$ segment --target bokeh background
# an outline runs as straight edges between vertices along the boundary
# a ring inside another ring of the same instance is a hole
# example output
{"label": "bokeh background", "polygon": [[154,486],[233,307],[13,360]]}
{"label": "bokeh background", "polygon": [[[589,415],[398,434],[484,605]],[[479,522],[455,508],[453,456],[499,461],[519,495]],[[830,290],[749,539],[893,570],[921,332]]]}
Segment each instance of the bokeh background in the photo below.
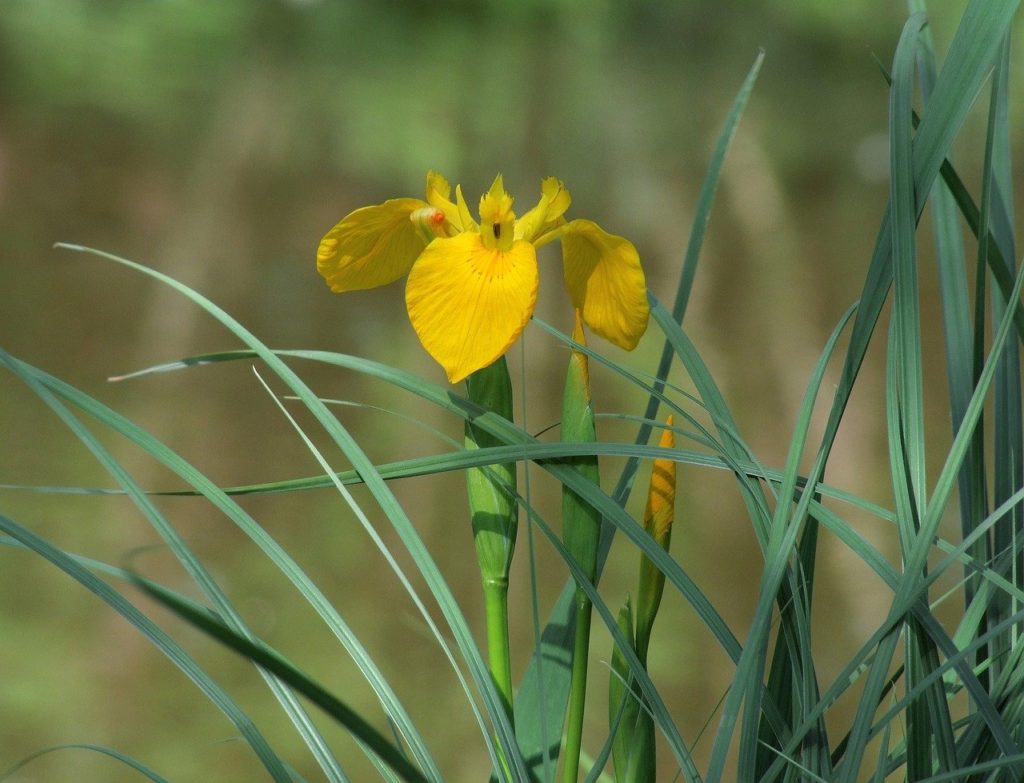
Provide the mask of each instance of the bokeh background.
{"label": "bokeh background", "polygon": [[[100,398],[156,434],[223,485],[313,475],[315,464],[245,364],[201,368],[110,385],[108,376],[188,355],[237,347],[230,335],[178,295],[116,265],[51,248],[58,240],[89,245],[150,264],[212,297],[272,346],[351,351],[444,381],[407,325],[400,286],[340,297],[331,294],[314,271],[318,238],[348,210],[395,196],[420,196],[427,168],[462,184],[472,204],[499,170],[522,210],[534,202],[542,176],[563,178],[574,198],[571,216],[592,218],[638,245],[654,295],[671,302],[697,196],[715,137],[759,48],[766,51],[765,66],[725,166],[686,326],[709,363],[750,442],[768,465],[781,463],[804,382],[830,329],[857,295],[885,202],[887,91],[874,58],[889,62],[906,10],[887,0],[644,1],[300,0],[0,0],[0,347]],[[12,548],[0,552],[0,770],[38,749],[65,743],[96,743],[136,756],[173,780],[252,781],[263,772],[227,722],[183,676],[121,619],[42,560]],[[393,681],[452,781],[482,780],[488,759],[461,692],[396,581],[339,497],[322,491],[242,500],[326,590]],[[370,693],[338,646],[252,544],[201,501],[179,498],[160,503],[262,635],[382,725]],[[760,555],[729,477],[684,467],[675,552],[742,639],[760,572]],[[123,499],[0,491],[0,511],[74,552],[129,565],[192,594],[191,586],[136,509]],[[66,430],[12,375],[0,376],[0,484],[110,487],[112,482]],[[651,669],[685,738],[706,754],[700,735],[732,676],[724,657],[677,595],[669,593],[655,635]],[[482,613],[459,475],[396,482],[395,488],[476,627]],[[823,542],[818,643],[824,683],[881,618],[885,590],[829,540]],[[878,351],[871,356],[837,449],[830,481],[886,503]],[[161,611],[148,607],[250,711],[281,753],[310,781],[320,776],[252,670]],[[566,350],[533,326],[511,356],[515,373],[526,358],[529,427],[537,432],[556,422]],[[304,365],[297,367],[322,396],[385,406],[458,438],[460,425],[406,396],[351,374]],[[387,461],[446,449],[436,437],[386,413],[346,408],[338,413],[375,459]],[[111,759],[71,749],[42,758],[16,774],[17,781],[133,779]],[[556,254],[544,256],[539,316],[565,330],[571,321]],[[532,639],[525,530],[512,598],[520,673]],[[619,541],[602,586],[615,607],[634,585],[636,553]],[[642,397],[606,372],[594,371],[599,410],[638,413]],[[99,432],[145,487],[174,488],[177,483],[134,448]],[[541,604],[545,612],[566,577],[558,560],[541,542],[536,549]],[[595,340],[595,347],[640,372],[651,372],[661,345],[653,331],[630,356]],[[602,738],[607,651],[594,658],[591,751]],[[370,779],[367,765],[341,732],[325,727],[353,780]],[[936,2],[933,32],[944,49],[964,3]],[[980,143],[968,140],[956,148],[966,180],[974,184]],[[557,489],[532,472],[538,503],[556,519]],[[867,518],[861,531],[888,552],[891,531]],[[930,367],[932,410],[942,411],[942,367]],[[603,437],[630,439],[631,427],[610,417],[601,423]],[[388,543],[395,543],[383,516],[357,491]],[[936,413],[930,435],[941,444],[949,424]],[[939,334],[928,333],[926,351],[940,356]],[[979,110],[967,127],[976,140],[984,118]],[[926,307],[934,303],[934,282],[925,275]],[[604,465],[610,483],[620,465]]]}

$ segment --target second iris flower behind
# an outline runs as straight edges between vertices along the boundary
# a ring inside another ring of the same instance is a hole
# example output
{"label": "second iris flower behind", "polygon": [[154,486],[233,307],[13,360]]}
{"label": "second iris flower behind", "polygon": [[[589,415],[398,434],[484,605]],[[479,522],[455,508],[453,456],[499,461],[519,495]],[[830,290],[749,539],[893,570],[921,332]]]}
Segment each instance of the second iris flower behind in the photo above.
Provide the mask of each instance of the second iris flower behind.
{"label": "second iris flower behind", "polygon": [[563,217],[572,199],[562,183],[553,177],[543,180],[540,202],[517,220],[500,174],[479,203],[479,224],[472,218],[459,186],[453,203],[450,185],[442,175],[432,172],[427,174],[426,201],[412,198],[394,199],[351,212],[324,236],[318,248],[317,268],[334,293],[366,289],[388,284],[407,274],[406,301],[411,323],[425,348],[445,370],[452,384],[498,360],[518,338],[535,309],[538,284],[537,248],[558,239],[562,246],[564,277],[574,307],[581,311],[584,322],[596,333],[628,351],[635,347],[646,328],[649,316],[645,280],[636,249],[627,239],[607,233],[592,221]]}

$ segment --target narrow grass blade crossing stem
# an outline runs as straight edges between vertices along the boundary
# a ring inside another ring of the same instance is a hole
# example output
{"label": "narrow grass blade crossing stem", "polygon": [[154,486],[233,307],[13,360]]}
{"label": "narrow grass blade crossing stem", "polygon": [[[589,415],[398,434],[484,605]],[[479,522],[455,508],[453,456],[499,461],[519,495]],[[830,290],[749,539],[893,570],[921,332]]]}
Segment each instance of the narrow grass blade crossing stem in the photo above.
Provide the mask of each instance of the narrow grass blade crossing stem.
{"label": "narrow grass blade crossing stem", "polygon": [[461,652],[468,664],[475,684],[483,699],[495,728],[502,755],[506,758],[516,779],[527,780],[527,774],[501,701],[463,615],[447,584],[411,522],[372,463],[348,432],[300,378],[287,365],[252,334],[221,308],[204,296],[162,273],[121,257],[81,246],[60,244],[61,248],[92,255],[112,261],[145,274],[178,291],[213,316],[253,350],[302,401],[357,470],[362,474],[368,488],[396,529],[421,572],[454,634]]}

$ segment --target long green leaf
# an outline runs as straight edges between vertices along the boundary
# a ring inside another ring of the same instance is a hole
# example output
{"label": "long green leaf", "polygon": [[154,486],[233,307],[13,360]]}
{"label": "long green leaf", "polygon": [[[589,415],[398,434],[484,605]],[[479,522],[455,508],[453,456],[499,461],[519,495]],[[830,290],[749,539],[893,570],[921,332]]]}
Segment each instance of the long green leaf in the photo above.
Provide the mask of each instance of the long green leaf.
{"label": "long green leaf", "polygon": [[[26,383],[29,387],[62,421],[89,450],[122,487],[161,537],[192,579],[239,633],[249,633],[244,622],[213,578],[168,521],[136,483],[129,473],[98,440],[57,398],[35,375],[35,369],[0,350],[0,362]],[[345,776],[316,729],[292,694],[266,674],[261,672],[274,694],[285,709],[325,770],[334,780],[345,781]]]}
{"label": "long green leaf", "polygon": [[[208,298],[164,274],[133,261],[86,247],[62,244],[58,247],[97,256],[142,273],[177,291],[210,314],[257,354],[303,403],[353,465],[363,476],[367,487],[394,527],[424,578],[455,637],[458,646],[494,726],[501,757],[509,764],[513,778],[526,781],[527,774],[501,701],[467,623],[455,598],[409,518],[364,452],[328,408],[288,366],[254,335]],[[484,738],[494,763],[498,765],[499,752],[494,748],[490,734],[485,732]]]}
{"label": "long green leaf", "polygon": [[[1015,272],[1016,254],[1013,226],[1012,168],[1010,152],[1009,107],[1008,84],[1010,76],[1010,37],[1006,35],[993,81],[985,170],[983,174],[983,202],[988,201],[988,209],[981,210],[989,217],[981,225],[988,225],[1009,273]],[[1020,343],[1016,340],[1007,340],[994,383],[993,450],[993,504],[999,504],[1024,484],[1024,424],[1022,414]],[[1024,508],[1018,505],[995,528],[991,550],[998,556],[1014,551],[1024,527]],[[1016,612],[1017,603],[1003,592],[998,592],[990,606],[988,622],[993,624]],[[1001,662],[1016,641],[1019,628],[1010,630],[995,642],[991,651],[995,675],[1000,670]],[[1002,291],[995,287],[992,292],[993,329],[1013,301],[1005,298]],[[1024,584],[1024,559],[1019,555],[1006,558],[1007,573],[1015,574],[1016,584]],[[986,243],[980,243],[980,248],[988,247]]]}
{"label": "long green leaf", "polygon": [[7,780],[19,770],[39,758],[52,753],[70,750],[84,750],[99,754],[108,756],[133,769],[155,783],[169,783],[165,779],[146,765],[136,759],[113,749],[88,743],[73,743],[54,746],[42,749],[27,756],[6,770],[0,773],[0,782]]}
{"label": "long green leaf", "polygon": [[[569,660],[573,634],[572,626],[574,585],[570,579],[563,589],[545,627],[541,643],[534,653],[520,684],[520,696],[516,706],[517,725],[545,726],[547,730],[545,734],[520,731],[519,740],[524,753],[531,761],[533,774],[538,775],[549,748],[559,746],[561,725],[569,689],[570,671],[568,665],[556,662]],[[681,322],[686,310],[724,159],[750,97],[764,58],[762,51],[755,60],[733,103],[723,128],[718,137],[701,190],[673,306],[675,321]],[[624,467],[612,496],[618,504],[625,504],[639,463],[632,458]],[[674,353],[666,342],[656,371],[657,387],[667,379]],[[652,394],[643,417],[650,420],[657,418],[658,399]],[[599,574],[611,542],[611,534],[603,536],[599,565]],[[646,443],[651,433],[650,426],[641,426],[634,441],[638,444]],[[550,776],[544,782],[551,783],[554,772],[549,769]]]}
{"label": "long green leaf", "polygon": [[153,582],[140,580],[136,583],[142,590],[192,625],[287,683],[338,721],[405,780],[411,783],[428,783],[428,779],[406,759],[403,753],[370,725],[356,712],[266,645],[238,633],[206,612],[198,610],[188,602],[181,601],[175,593],[164,590]]}
{"label": "long green leaf", "polygon": [[185,480],[241,529],[273,562],[312,606],[349,653],[381,701],[390,720],[394,721],[404,739],[409,743],[413,754],[434,779],[440,779],[440,774],[421,736],[382,673],[333,605],[295,561],[238,503],[226,495],[217,485],[168,447],[123,416],[68,384],[41,371],[20,363],[19,367],[43,386],[141,447],[155,459]]}
{"label": "long green leaf", "polygon": [[0,513],[0,531],[50,562],[106,603],[140,631],[147,639],[191,680],[233,723],[259,758],[273,779],[282,783],[291,783],[292,779],[279,756],[275,753],[253,722],[215,681],[211,679],[181,647],[126,598],[79,564],[71,557],[47,541],[8,517]]}
{"label": "long green leaf", "polygon": [[[747,641],[736,667],[733,683],[726,697],[708,768],[707,780],[719,780],[724,772],[727,754],[742,705],[746,705],[738,766],[740,779],[751,779],[756,768],[760,718],[765,703],[762,682],[772,613],[784,579],[790,572],[790,558],[813,496],[817,477],[812,473],[791,514],[788,499],[794,496],[798,475],[798,467],[802,457],[815,401],[828,361],[831,357],[840,335],[854,311],[851,307],[840,321],[830,337],[808,384],[788,453],[780,496],[788,500],[778,502],[768,528],[768,538],[765,548],[765,565],[759,589],[758,602],[748,633]],[[674,344],[681,344],[682,331],[670,328],[656,308],[657,316]]]}

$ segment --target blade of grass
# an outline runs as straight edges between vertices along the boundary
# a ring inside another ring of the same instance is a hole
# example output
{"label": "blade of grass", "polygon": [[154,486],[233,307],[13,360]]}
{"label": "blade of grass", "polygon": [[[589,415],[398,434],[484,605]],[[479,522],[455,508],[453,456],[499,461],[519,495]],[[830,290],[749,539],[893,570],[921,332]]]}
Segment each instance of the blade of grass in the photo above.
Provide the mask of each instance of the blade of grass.
{"label": "blade of grass", "polygon": [[[752,780],[756,769],[758,738],[760,734],[760,717],[765,702],[762,681],[773,610],[787,575],[792,575],[789,564],[798,533],[805,521],[817,477],[812,472],[791,515],[788,499],[794,497],[799,465],[803,454],[814,405],[826,368],[841,335],[855,310],[850,307],[833,331],[811,376],[801,405],[782,476],[782,486],[778,495],[788,501],[778,501],[772,518],[767,524],[768,536],[765,549],[765,564],[758,595],[758,601],[743,651],[737,664],[733,682],[724,704],[707,771],[708,781],[718,781],[723,775],[728,752],[741,707],[745,704],[738,763],[739,779]],[[681,328],[663,324],[666,334],[682,354],[687,352]],[[811,672],[804,672],[803,676],[813,676]],[[659,310],[658,321],[664,320]]]}
{"label": "blade of grass", "polygon": [[[905,572],[897,589],[887,622],[897,623],[904,612],[914,604],[920,594],[925,563],[944,508],[969,445],[1003,348],[1013,324],[1013,311],[1008,309],[1001,322],[991,350],[969,404],[962,424],[954,440],[933,491],[932,499],[922,519],[921,528],[906,559]],[[870,698],[877,705],[877,696],[885,678],[876,672],[885,670],[889,667],[880,663],[880,657],[890,657],[896,635],[893,631],[881,645],[865,690],[865,696],[851,731],[852,762],[844,766],[842,780],[853,781],[863,752],[872,712]],[[1024,270],[1018,274],[1009,301],[1017,302],[1024,280]],[[1003,753],[1016,753],[1015,745],[1011,740],[1009,746],[1002,746]],[[1007,737],[1000,737],[1001,744],[1006,742]]]}
{"label": "blade of grass", "polygon": [[[887,370],[887,414],[890,463],[901,545],[905,556],[918,535],[919,520],[927,505],[920,297],[917,270],[916,231],[917,218],[912,169],[912,123],[913,77],[920,31],[925,23],[923,13],[916,13],[906,22],[894,58],[890,96],[890,203],[892,219],[894,287]],[[946,699],[939,682],[939,690],[929,689],[923,699],[907,705],[907,776],[915,781],[931,773],[936,760],[942,770],[956,765],[955,747]],[[910,691],[938,665],[938,656],[927,634],[910,618],[905,639],[906,683]],[[866,692],[861,703],[866,707],[877,697]],[[888,661],[876,659],[874,665],[888,669]],[[855,763],[847,762],[850,771],[859,765],[859,758]]]}
{"label": "blade of grass", "polygon": [[[1010,40],[1008,34],[1004,39],[993,81],[982,193],[982,226],[988,226],[1009,272],[1014,274],[1016,254],[1013,227],[1012,169],[1009,138],[1008,95]],[[1020,373],[1020,342],[1008,340],[1004,348],[1002,362],[996,370],[993,417],[993,503],[999,504],[1024,484],[1024,430]],[[1012,551],[1024,524],[1024,509],[1016,505],[994,530],[991,550],[997,555]],[[1017,603],[1003,591],[996,591],[991,602],[988,622],[994,623],[1016,612]],[[998,676],[1000,661],[1017,641],[1018,627],[995,640],[992,648],[993,676]],[[1007,300],[999,289],[993,288],[991,308],[993,328],[1002,318],[1011,300]],[[1018,584],[1024,583],[1023,564],[1019,556],[1007,560],[1006,566]],[[979,253],[987,247],[987,243],[979,243]]]}
{"label": "blade of grass", "polygon": [[147,616],[121,594],[84,568],[61,550],[7,516],[0,514],[0,531],[47,560],[106,603],[135,627],[162,653],[190,679],[225,715],[236,727],[275,781],[282,783],[291,783],[292,779],[286,770],[284,764],[252,721],[216,682],[210,678],[188,654]]}
{"label": "blade of grass", "polygon": [[27,756],[6,770],[0,773],[0,782],[9,779],[18,771],[37,759],[49,754],[69,750],[83,750],[108,756],[133,769],[155,783],[168,783],[168,781],[142,762],[116,750],[102,746],[86,743],[70,743],[53,746],[39,750]]}
{"label": "blade of grass", "polygon": [[[548,748],[559,745],[562,721],[569,690],[570,670],[568,664],[574,631],[572,627],[574,586],[570,579],[564,587],[544,629],[540,646],[536,650],[520,683],[520,700],[517,704],[516,719],[518,725],[546,726],[546,734],[531,734],[521,729],[519,735],[520,744],[527,757],[539,759],[530,769],[534,775]],[[718,137],[700,193],[673,307],[674,320],[681,323],[687,306],[724,159],[751,94],[764,58],[763,50],[757,56],[734,100],[723,128]],[[630,460],[623,469],[612,495],[616,503],[624,505],[637,470],[637,460]],[[666,342],[656,372],[656,389],[667,380],[674,354]],[[606,528],[599,553],[598,575],[602,570],[611,542],[610,529]],[[653,394],[648,402],[644,416],[652,420],[657,418],[658,400]],[[650,427],[641,426],[634,441],[638,444],[646,443],[651,433]],[[541,680],[541,661],[564,661],[544,666]],[[554,772],[550,768],[545,783],[553,781]],[[545,710],[544,719],[538,717],[541,709]]]}
{"label": "blade of grass", "polygon": [[[968,295],[965,253],[957,208],[948,184],[940,177],[930,192],[945,349],[951,423],[954,433],[961,423],[974,383],[975,352]],[[987,496],[983,438],[984,426],[979,425],[958,477],[958,493],[962,537],[968,537],[976,520],[983,519],[987,513]],[[931,28],[927,26],[922,30],[918,43],[918,65],[922,96],[926,106],[932,92],[936,71],[936,59]],[[969,606],[978,587],[978,576],[967,570],[965,584],[965,605]],[[989,559],[987,537],[978,540],[972,555],[978,561],[985,562]],[[924,11],[924,0],[909,0],[910,11]],[[985,648],[978,649],[978,661],[987,658]],[[986,682],[987,673],[982,673],[982,683]]]}
{"label": "blade of grass", "polygon": [[[216,319],[259,356],[302,402],[356,469],[362,474],[367,487],[395,529],[427,584],[453,634],[494,727],[501,754],[510,766],[514,778],[526,780],[527,774],[501,701],[467,623],[455,598],[410,520],[366,455],[339,421],[294,372],[253,334],[208,298],[164,274],[133,261],[83,246],[60,244],[61,248],[102,258],[142,273],[177,291]],[[485,733],[484,739],[493,752],[491,734]]]}
{"label": "blade of grass", "polygon": [[[212,602],[238,632],[245,634],[249,632],[243,620],[207,570],[185,543],[174,528],[141,489],[126,470],[99,441],[39,379],[34,368],[21,362],[0,349],[0,365],[5,366],[24,382],[41,399],[90,451],[97,460],[124,489],[199,588]],[[261,673],[271,690],[330,779],[342,783],[347,779],[326,743],[293,694],[265,673]]]}
{"label": "blade of grass", "polygon": [[[361,372],[410,392],[462,418],[471,417],[475,426],[499,438],[510,445],[466,454],[441,455],[435,459],[445,464],[476,465],[522,458],[523,453],[545,456],[619,455],[638,458],[671,457],[678,452],[655,447],[613,443],[595,443],[577,444],[559,443],[543,444],[507,420],[493,416],[448,389],[422,380],[411,374],[387,365],[356,357],[317,351],[281,352],[283,356],[298,356]],[[649,537],[612,497],[580,480],[557,459],[538,461],[539,466],[584,498],[621,529],[663,570],[669,569],[668,578],[700,614],[728,654],[738,656],[739,645],[714,608],[664,551],[649,541]],[[717,461],[705,455],[688,454],[696,462],[718,465]],[[841,497],[852,500],[852,496],[833,489]],[[351,474],[350,483],[362,481]],[[374,465],[374,474],[380,476],[379,470]],[[431,472],[419,461],[425,472]]]}
{"label": "blade of grass", "polygon": [[[258,546],[310,604],[346,649],[380,700],[390,720],[395,722],[416,758],[435,780],[442,777],[421,736],[382,673],[333,605],[295,561],[238,503],[230,498],[213,482],[172,450],[123,416],[64,382],[18,361],[17,366],[36,382],[142,448],[160,463],[181,477],[234,523]],[[172,529],[167,535],[175,536]]]}
{"label": "blade of grass", "polygon": [[[919,125],[913,148],[913,171],[914,191],[917,196],[915,216],[920,215],[934,179],[945,162],[952,141],[963,122],[995,60],[999,43],[1008,29],[1020,0],[972,0],[963,13],[944,66],[935,83],[926,113]],[[837,387],[818,459],[826,463],[892,279],[892,228],[888,208],[881,225],[867,273],[856,319],[854,323],[841,379]],[[969,197],[958,178],[946,176],[961,209],[965,209],[964,196]],[[1024,308],[1018,307],[1015,316],[1024,335]],[[1000,283],[1007,291],[1011,285],[1004,274]],[[950,167],[942,170],[945,176],[951,172]]]}
{"label": "blade of grass", "polygon": [[[420,457],[376,465],[383,478],[394,479],[426,475],[442,471],[457,470],[516,459],[540,461],[587,455],[651,459],[668,456],[666,452],[658,447],[615,442],[575,443],[543,443],[532,439],[510,445]],[[274,352],[283,357],[323,362],[362,373],[410,392],[448,412],[463,418],[474,414],[467,401],[436,386],[423,385],[414,377],[389,366],[357,357],[317,351],[279,351]],[[727,458],[676,447],[671,453],[677,461],[699,466],[741,471],[751,478],[762,479],[773,485],[781,483],[781,473],[746,461],[733,463]],[[310,490],[331,486],[334,478],[324,475],[274,482],[223,488],[226,494],[237,495]],[[818,482],[816,489],[822,495],[851,505],[880,519],[892,521],[892,514],[876,504],[831,485]],[[158,366],[160,372],[222,361],[251,360],[258,357],[252,350],[205,355]],[[123,491],[94,488],[57,487],[52,488],[0,485],[0,488],[39,491],[74,492],[79,491],[122,495]],[[336,477],[346,484],[359,484],[363,481],[355,470],[337,472]],[[196,490],[163,490],[150,494],[171,495],[196,495]],[[693,440],[695,435],[675,426],[676,433]],[[664,426],[659,422],[643,419],[643,423],[653,427]],[[718,446],[715,442],[697,438],[698,444]],[[510,440],[509,431],[498,427],[491,432],[502,433]],[[804,487],[806,479],[800,475],[797,486]],[[148,370],[142,370],[132,376],[146,374]],[[327,404],[335,404],[333,400],[323,400]]]}
{"label": "blade of grass", "polygon": [[[421,615],[450,664],[467,696],[467,700],[481,729],[486,732],[484,721],[478,707],[473,699],[471,690],[450,648],[403,571],[347,488],[339,481],[335,480],[334,486],[364,527],[415,604]],[[332,476],[336,475],[321,452],[302,428],[262,377],[254,368],[257,379],[299,436],[306,447],[325,471]],[[497,768],[501,766],[500,759],[493,756],[491,765]],[[497,481],[501,481],[501,476],[494,472],[493,476]],[[514,492],[514,487],[505,486],[510,492]],[[417,735],[417,741],[422,743],[422,739]]]}
{"label": "blade of grass", "polygon": [[138,587],[193,626],[281,679],[337,720],[403,779],[412,783],[428,783],[428,779],[408,761],[402,752],[342,701],[334,696],[275,651],[263,643],[237,633],[209,613],[195,609],[190,603],[179,600],[175,593],[164,590],[154,582],[138,580]]}

